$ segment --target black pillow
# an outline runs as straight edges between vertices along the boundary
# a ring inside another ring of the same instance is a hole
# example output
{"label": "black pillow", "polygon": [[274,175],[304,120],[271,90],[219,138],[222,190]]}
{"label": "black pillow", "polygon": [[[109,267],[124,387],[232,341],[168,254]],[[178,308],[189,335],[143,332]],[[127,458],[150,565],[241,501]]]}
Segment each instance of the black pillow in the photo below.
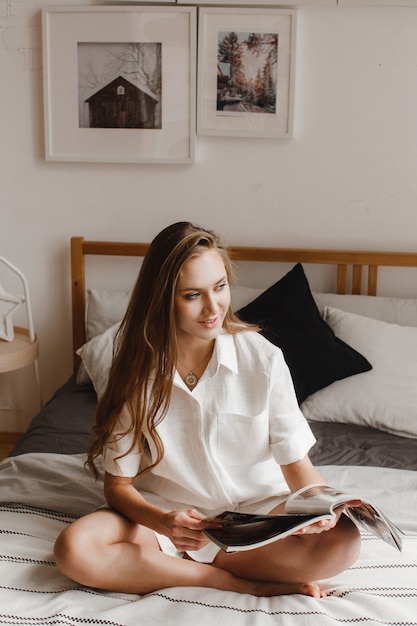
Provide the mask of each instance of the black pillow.
{"label": "black pillow", "polygon": [[371,364],[357,351],[335,336],[334,332],[322,318],[312,295],[308,282],[301,264],[297,264],[290,272],[249,304],[237,312],[238,317],[247,322],[258,324],[261,328],[261,334],[274,344],[281,348],[291,373],[299,405],[311,394],[329,385],[335,381],[372,369]]}

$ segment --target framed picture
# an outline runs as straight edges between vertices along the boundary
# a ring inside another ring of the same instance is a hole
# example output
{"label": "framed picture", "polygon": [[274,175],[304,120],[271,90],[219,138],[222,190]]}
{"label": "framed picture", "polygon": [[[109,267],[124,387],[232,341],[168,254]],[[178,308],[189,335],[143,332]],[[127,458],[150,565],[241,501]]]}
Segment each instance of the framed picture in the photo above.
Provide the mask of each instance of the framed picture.
{"label": "framed picture", "polygon": [[42,11],[43,31],[45,126],[45,151],[47,160],[135,163],[190,163],[194,161],[195,124],[196,9],[192,7],[132,6],[47,7]]}
{"label": "framed picture", "polygon": [[369,6],[379,6],[402,7],[417,6],[417,0],[338,0],[339,5],[362,6],[362,7]]}
{"label": "framed picture", "polygon": [[[324,5],[329,6],[336,6],[339,0],[262,0],[258,3],[263,6],[282,6],[280,7],[291,5],[292,7],[297,6],[320,6]],[[249,5],[253,6],[257,4],[257,0],[177,0],[177,4],[194,5],[221,5],[225,6],[236,5],[242,6],[245,5]],[[390,0],[391,2],[395,2],[395,0]],[[360,1],[364,2],[367,0],[362,0]],[[416,2],[417,0],[412,0]]]}
{"label": "framed picture", "polygon": [[[112,4],[118,3],[127,4],[125,3],[146,4],[150,4],[149,0],[105,0]],[[152,0],[152,4],[157,3],[170,4],[174,4],[178,1],[176,0]],[[192,4],[191,2],[188,4]]]}
{"label": "framed picture", "polygon": [[198,82],[197,134],[206,135],[280,138],[291,137],[292,128],[294,60],[295,56],[296,10],[239,8],[201,8],[199,12]]}

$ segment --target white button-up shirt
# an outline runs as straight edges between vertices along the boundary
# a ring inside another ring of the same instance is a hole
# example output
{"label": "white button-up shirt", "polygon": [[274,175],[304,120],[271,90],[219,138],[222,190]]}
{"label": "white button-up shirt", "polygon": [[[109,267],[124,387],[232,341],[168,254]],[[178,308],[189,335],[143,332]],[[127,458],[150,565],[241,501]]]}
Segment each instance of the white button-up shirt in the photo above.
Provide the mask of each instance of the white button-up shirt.
{"label": "white button-up shirt", "polygon": [[[316,441],[299,408],[289,371],[281,351],[256,332],[250,331],[232,335],[223,333],[217,338],[211,362],[191,393],[176,371],[169,410],[157,429],[165,448],[163,460],[139,480],[137,487],[172,502],[206,511],[218,511],[237,507],[241,504],[260,501],[288,490],[279,466],[301,460]],[[134,451],[119,459],[115,458],[130,448],[132,440],[128,435],[121,438],[116,437],[107,443],[103,452],[103,467],[111,475],[134,477],[138,472],[140,461],[139,453]],[[125,408],[120,418],[120,433],[130,424],[131,419]],[[153,443],[149,438],[151,456],[155,454]]]}

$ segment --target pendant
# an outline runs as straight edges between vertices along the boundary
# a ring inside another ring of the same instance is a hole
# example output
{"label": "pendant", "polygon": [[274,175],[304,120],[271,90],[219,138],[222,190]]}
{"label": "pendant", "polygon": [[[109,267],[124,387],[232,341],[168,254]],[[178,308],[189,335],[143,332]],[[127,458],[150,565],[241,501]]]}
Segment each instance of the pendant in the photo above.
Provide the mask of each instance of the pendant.
{"label": "pendant", "polygon": [[185,378],[185,382],[189,387],[193,387],[196,385],[197,381],[197,377],[191,372],[189,372],[187,376]]}

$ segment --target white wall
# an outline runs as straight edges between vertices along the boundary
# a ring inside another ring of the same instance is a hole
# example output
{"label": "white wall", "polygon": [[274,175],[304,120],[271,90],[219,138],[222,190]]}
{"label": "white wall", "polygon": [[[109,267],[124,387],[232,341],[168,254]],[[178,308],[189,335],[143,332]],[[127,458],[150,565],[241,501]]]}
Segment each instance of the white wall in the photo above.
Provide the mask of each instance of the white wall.
{"label": "white wall", "polygon": [[[43,136],[40,0],[0,0],[0,76],[1,80],[0,121],[0,252],[26,273],[31,289],[35,322],[41,345],[40,367],[45,400],[71,372],[71,347],[69,281],[69,237],[75,234],[97,239],[148,240],[167,224],[178,219],[190,219],[221,231],[229,243],[284,246],[416,250],[417,222],[417,7],[300,7],[298,11],[294,136],[289,140],[198,137],[195,165],[142,165],[45,162]],[[33,409],[29,372],[1,375],[0,429],[16,430],[24,427]]]}

